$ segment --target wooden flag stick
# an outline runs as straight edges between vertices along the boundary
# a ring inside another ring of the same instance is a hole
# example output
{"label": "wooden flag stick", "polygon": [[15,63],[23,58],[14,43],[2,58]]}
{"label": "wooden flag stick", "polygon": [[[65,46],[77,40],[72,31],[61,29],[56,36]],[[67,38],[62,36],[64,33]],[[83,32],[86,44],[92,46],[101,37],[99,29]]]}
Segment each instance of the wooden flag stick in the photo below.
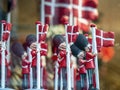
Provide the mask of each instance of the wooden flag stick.
{"label": "wooden flag stick", "polygon": [[[1,47],[1,52],[2,50],[1,55],[2,53],[1,62],[1,88],[5,88],[5,42],[3,41],[0,43],[2,44]],[[4,25],[5,23],[3,21],[1,29],[2,30],[1,33],[1,41],[2,39],[4,29]]]}
{"label": "wooden flag stick", "polygon": [[66,52],[67,56],[66,54],[67,62],[67,90],[71,90],[71,76],[70,63],[70,47],[68,43],[68,38],[67,29],[67,25],[65,25],[65,29],[66,43]]}
{"label": "wooden flag stick", "polygon": [[[31,65],[30,67],[30,89],[34,88],[33,87],[33,75]],[[32,59],[31,50],[28,46],[27,48],[28,56],[29,61],[32,62]]]}
{"label": "wooden flag stick", "polygon": [[[97,54],[98,52],[97,51],[96,36],[96,29],[95,25],[91,25],[91,28],[90,28],[92,32],[92,49],[93,53]],[[100,90],[99,81],[99,74],[98,63],[98,59],[97,55],[96,55],[94,59],[95,61],[95,73],[96,87],[97,89]]]}
{"label": "wooden flag stick", "polygon": [[54,90],[58,90],[58,62],[56,60],[55,65],[55,86]]}
{"label": "wooden flag stick", "polygon": [[46,0],[41,0],[41,8],[40,6],[41,10],[41,20],[42,24],[45,24],[45,14],[44,1]]}
{"label": "wooden flag stick", "polygon": [[41,84],[40,75],[40,70],[41,66],[40,68],[41,63],[40,58],[40,49],[41,49],[39,41],[39,25],[41,24],[37,24],[36,26],[36,30],[37,42],[37,89],[40,89],[40,82]]}

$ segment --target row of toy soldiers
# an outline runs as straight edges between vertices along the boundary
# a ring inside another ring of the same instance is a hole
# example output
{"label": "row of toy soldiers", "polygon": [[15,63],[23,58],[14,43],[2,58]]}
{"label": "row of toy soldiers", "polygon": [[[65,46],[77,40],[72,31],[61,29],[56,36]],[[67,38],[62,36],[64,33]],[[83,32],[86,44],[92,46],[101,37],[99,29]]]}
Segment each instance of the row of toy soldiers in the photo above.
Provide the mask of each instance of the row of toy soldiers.
{"label": "row of toy soldiers", "polygon": [[[23,89],[27,89],[30,88],[30,81],[31,83],[30,78],[30,68],[32,68],[32,78],[33,78],[32,82],[33,80],[32,84],[34,89],[37,88],[37,51],[38,53],[37,49],[36,36],[32,34],[31,34],[26,37],[26,41],[22,46],[22,44],[18,42],[14,42],[11,47],[12,52],[17,56],[21,58],[22,62],[22,87]],[[41,74],[44,74],[42,78],[43,84],[41,87],[42,88],[47,88],[46,83],[46,77],[47,73],[46,75],[46,70],[44,66],[42,64],[43,58],[41,58],[41,62],[41,66],[39,66],[43,68],[43,73]],[[43,57],[41,56],[46,56],[47,54],[47,43],[43,42],[41,42],[40,45],[41,45],[40,56]],[[31,55],[32,56],[32,60],[30,62],[29,59],[29,55]],[[31,51],[30,50],[30,54],[27,53],[27,51],[28,47]]]}
{"label": "row of toy soldiers", "polygon": [[[71,53],[70,58],[73,54],[74,57],[76,57],[77,68],[76,70],[77,72],[75,76],[74,81],[77,84],[71,89],[76,90],[95,90],[94,73],[95,64],[94,63],[94,57],[97,55],[92,53],[92,48],[85,36],[83,34],[79,34],[74,42],[70,44],[70,51]],[[57,84],[55,82],[55,86],[56,84],[57,86],[58,84],[57,89],[55,87],[55,90],[63,90],[67,90],[67,65],[66,61],[67,63],[66,56],[66,49],[65,36],[61,35],[55,35],[53,38],[52,45],[53,43],[53,54],[52,59],[53,61],[59,63],[57,64],[58,68],[58,80]],[[62,76],[62,80],[61,78]]]}

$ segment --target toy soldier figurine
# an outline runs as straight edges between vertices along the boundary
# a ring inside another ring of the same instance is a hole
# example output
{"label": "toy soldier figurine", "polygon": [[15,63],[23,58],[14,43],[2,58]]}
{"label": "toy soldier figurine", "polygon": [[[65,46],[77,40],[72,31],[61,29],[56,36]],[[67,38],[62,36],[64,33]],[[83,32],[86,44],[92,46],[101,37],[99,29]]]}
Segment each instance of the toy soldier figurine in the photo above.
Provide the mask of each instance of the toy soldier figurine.
{"label": "toy soldier figurine", "polygon": [[[67,80],[66,76],[67,72],[66,74],[66,47],[65,40],[64,36],[60,35],[55,35],[53,39],[53,44],[54,48],[58,49],[56,51],[56,52],[58,56],[57,61],[58,59],[59,67],[59,84],[58,82],[59,89],[62,88],[62,90],[66,90],[67,85],[67,81],[66,78]],[[60,83],[61,83],[62,84],[63,88],[61,87]],[[62,82],[61,80],[63,80],[63,82],[63,83],[60,82]]]}
{"label": "toy soldier figurine", "polygon": [[95,66],[94,62],[94,58],[96,55],[97,54],[92,54],[94,53],[90,52],[90,48],[88,47],[84,50],[86,51],[85,56],[86,57],[85,60],[86,58],[85,66],[87,70],[88,76],[89,86],[89,90],[94,89],[93,82],[93,74]]}
{"label": "toy soldier figurine", "polygon": [[83,34],[79,34],[78,37],[77,37],[75,42],[74,43],[79,49],[85,51],[85,48],[88,47],[89,44],[87,39],[86,38]]}
{"label": "toy soldier figurine", "polygon": [[[79,82],[79,80],[77,84],[78,87],[75,89],[79,90],[84,90],[86,87],[86,80],[85,82],[86,78],[86,73],[85,62],[84,58],[85,54],[84,56],[84,51],[80,50],[75,44],[72,44],[71,47],[70,45],[71,51],[74,57],[75,56],[77,58],[78,70],[78,74],[80,78],[80,83]],[[78,85],[79,83],[80,85]],[[80,89],[80,88],[81,88],[82,89]]]}
{"label": "toy soldier figurine", "polygon": [[36,74],[36,70],[37,58],[36,44],[36,36],[32,34],[28,35],[26,38],[26,42],[25,42],[27,47],[31,48],[32,49],[31,53],[32,57],[32,63],[31,64],[33,76],[33,88],[36,88],[37,86]]}
{"label": "toy soldier figurine", "polygon": [[27,59],[27,54],[24,49],[22,45],[23,44],[18,43],[20,42],[17,42],[13,43],[13,44],[11,48],[14,54],[20,58],[22,59],[22,75],[23,79],[22,88],[27,89],[29,88],[29,67],[30,63]]}

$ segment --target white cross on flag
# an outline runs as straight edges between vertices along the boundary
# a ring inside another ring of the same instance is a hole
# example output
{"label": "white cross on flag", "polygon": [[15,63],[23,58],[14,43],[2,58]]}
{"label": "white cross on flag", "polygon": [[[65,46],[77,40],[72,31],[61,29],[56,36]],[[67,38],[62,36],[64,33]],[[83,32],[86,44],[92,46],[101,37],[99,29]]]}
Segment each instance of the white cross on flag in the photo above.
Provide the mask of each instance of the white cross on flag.
{"label": "white cross on flag", "polygon": [[47,25],[43,25],[38,21],[35,23],[39,25],[38,28],[38,36],[39,34],[38,42],[41,42],[46,40],[47,33],[48,29],[48,25],[46,24]]}
{"label": "white cross on flag", "polygon": [[78,18],[82,18],[90,20],[96,20],[98,17],[98,12],[97,8],[98,4],[98,0],[75,0],[71,1],[73,2],[73,16]]}
{"label": "white cross on flag", "polygon": [[[114,45],[114,40],[115,42],[114,38],[115,38],[114,32],[109,31],[109,32],[104,31],[102,30],[96,29],[96,37],[97,49],[99,53],[102,46],[103,47],[113,47]],[[92,47],[92,37],[87,37],[89,36],[85,35],[88,40],[88,41],[91,45]]]}
{"label": "white cross on flag", "polygon": [[[89,27],[89,24],[91,20],[96,20],[98,17],[98,12],[97,8],[98,4],[98,0],[42,0],[43,4],[42,2],[43,9],[46,10],[41,12],[44,13],[40,16],[42,16],[41,19],[45,21],[42,22],[45,22],[47,24],[54,24],[52,25],[59,24],[63,24],[63,18],[68,22],[76,25],[77,23],[77,25],[80,24],[79,27],[81,27],[80,29],[84,30],[85,29],[87,28],[88,29],[87,27]],[[66,16],[69,18],[64,18]],[[85,25],[85,28],[84,27]]]}
{"label": "white cross on flag", "polygon": [[68,25],[67,28],[68,40],[69,43],[74,42],[76,40],[77,36],[79,33],[79,27],[78,26],[74,26]]}
{"label": "white cross on flag", "polygon": [[114,46],[114,39],[115,37],[114,32],[108,32],[97,29],[96,30],[96,36],[97,46],[103,47],[101,46],[106,47]]}

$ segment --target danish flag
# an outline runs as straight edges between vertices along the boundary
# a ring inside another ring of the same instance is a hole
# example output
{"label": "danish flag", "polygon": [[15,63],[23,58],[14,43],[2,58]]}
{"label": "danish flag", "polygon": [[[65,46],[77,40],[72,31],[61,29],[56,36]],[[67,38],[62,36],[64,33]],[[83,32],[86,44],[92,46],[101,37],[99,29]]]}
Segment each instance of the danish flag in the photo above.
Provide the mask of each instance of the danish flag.
{"label": "danish flag", "polygon": [[48,25],[46,24],[47,25],[43,25],[38,21],[35,23],[40,25],[39,26],[38,28],[39,30],[38,29],[39,38],[38,42],[41,42],[46,40],[47,33],[48,29]]}
{"label": "danish flag", "polygon": [[114,41],[115,36],[114,32],[108,32],[97,29],[96,30],[96,36],[97,46],[101,47],[104,46],[102,47],[107,47],[114,46],[114,43],[115,39]]}
{"label": "danish flag", "polygon": [[[113,47],[114,46],[115,38],[114,40],[115,36],[114,32],[109,31],[109,32],[104,31],[99,29],[96,29],[96,37],[97,49],[99,53],[102,46],[103,47]],[[87,37],[89,36],[85,35],[88,40],[88,41],[91,45],[92,47],[92,37]]]}
{"label": "danish flag", "polygon": [[74,26],[68,25],[67,28],[68,40],[69,43],[74,42],[76,40],[78,33],[79,35],[79,29],[78,31],[79,27],[78,26]]}
{"label": "danish flag", "polygon": [[[67,16],[68,17],[67,22],[68,22],[72,21],[74,25],[75,24],[80,24],[79,27],[81,27],[82,30],[86,29],[88,26],[90,21],[92,20],[96,20],[98,17],[98,12],[97,8],[98,4],[98,0],[43,0],[43,1],[42,5],[45,10],[46,11],[41,13],[44,13],[41,18],[44,19],[45,23],[48,24],[63,24],[63,21],[62,20],[64,16]],[[86,26],[86,28],[83,27]],[[84,19],[86,20],[83,20]]]}
{"label": "danish flag", "polygon": [[7,41],[10,35],[10,32],[12,28],[12,24],[10,23],[5,22],[3,25],[4,28],[2,38],[3,41]]}

